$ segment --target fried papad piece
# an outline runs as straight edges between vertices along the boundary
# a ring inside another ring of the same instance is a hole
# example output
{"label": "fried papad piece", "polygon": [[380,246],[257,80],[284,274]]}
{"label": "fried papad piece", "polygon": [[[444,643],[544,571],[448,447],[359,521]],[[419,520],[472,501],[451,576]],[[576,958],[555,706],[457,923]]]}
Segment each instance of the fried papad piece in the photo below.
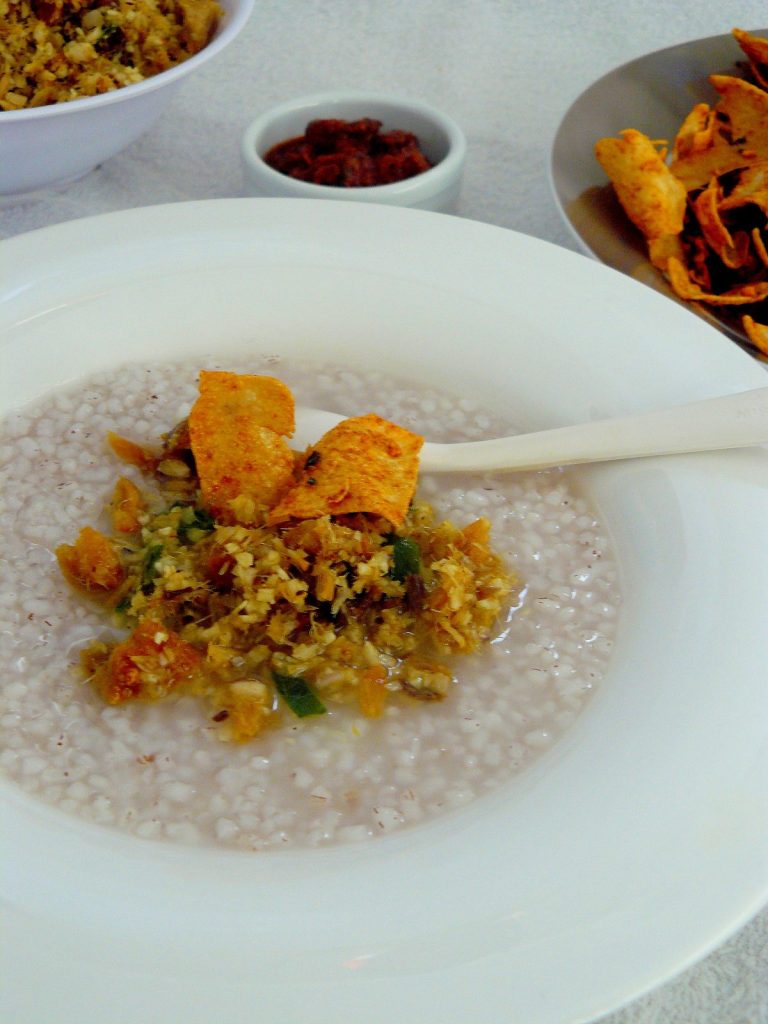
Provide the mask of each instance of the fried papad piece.
{"label": "fried papad piece", "polygon": [[743,230],[732,235],[721,216],[723,197],[722,189],[717,178],[713,178],[707,187],[698,194],[693,202],[693,208],[705,242],[727,268],[736,269],[746,266],[750,261],[750,238]]}
{"label": "fried papad piece", "polygon": [[700,103],[695,105],[683,122],[674,141],[672,151],[673,161],[697,154],[706,150],[712,145],[715,122],[714,114],[708,103]]}
{"label": "fried papad piece", "polygon": [[684,246],[680,235],[664,235],[656,238],[648,239],[648,251],[651,262],[657,269],[666,272],[668,262],[671,256],[685,262]]}
{"label": "fried papad piece", "polygon": [[746,335],[752,345],[756,348],[764,355],[768,356],[768,326],[757,322],[749,315],[742,316],[742,325]]}
{"label": "fried papad piece", "polygon": [[705,292],[692,278],[687,268],[680,260],[673,257],[668,260],[667,273],[672,288],[679,297],[687,301],[698,301],[717,306],[747,305],[762,301],[768,297],[768,281],[749,282],[720,293]]}
{"label": "fried papad piece", "polygon": [[768,159],[768,94],[761,88],[734,76],[712,75],[709,80],[721,96],[713,111],[715,128],[712,134],[711,145],[703,149],[694,149],[673,159],[670,168],[672,175],[681,181],[688,191],[706,186],[713,177],[754,164],[755,162]]}
{"label": "fried papad piece", "polygon": [[291,437],[295,429],[295,413],[294,400],[290,389],[280,380],[266,375],[238,374],[233,372],[201,370],[199,374],[199,387],[200,399],[215,405],[216,411],[227,417],[247,416],[249,420],[280,435]]}
{"label": "fried papad piece", "polygon": [[760,228],[754,227],[751,233],[751,237],[753,249],[759,259],[765,267],[768,267],[768,250]]}
{"label": "fried papad piece", "polygon": [[757,82],[768,90],[768,39],[756,36],[738,28],[733,28],[732,34],[747,57],[750,63],[752,72]]}
{"label": "fried papad piece", "polygon": [[648,239],[678,234],[682,231],[686,205],[686,190],[670,171],[653,141],[641,132],[633,129],[620,131],[620,138],[610,137],[599,140],[595,146],[596,157],[611,180],[620,202],[630,219]]}
{"label": "fried papad piece", "polygon": [[746,168],[739,173],[737,182],[730,189],[727,195],[720,202],[719,206],[721,211],[729,211],[751,203],[768,215],[768,161],[763,161]]}
{"label": "fried papad piece", "polygon": [[684,264],[691,280],[697,284],[703,291],[712,291],[711,263],[712,255],[704,239],[700,234],[686,236],[685,245],[682,249],[683,255],[677,258]]}
{"label": "fried papad piece", "polygon": [[268,524],[273,525],[292,519],[307,519],[361,512],[382,516],[395,526],[402,525],[416,487],[420,451],[423,444],[423,438],[374,414],[344,420],[324,435],[319,442],[307,451],[299,481],[269,513]]}
{"label": "fried papad piece", "polygon": [[265,511],[278,501],[293,480],[294,457],[283,435],[291,435],[295,427],[293,398],[289,389],[280,381],[267,376],[243,375],[220,371],[200,371],[200,395],[190,411],[188,421],[190,441],[204,503],[223,522],[251,524],[261,521]]}

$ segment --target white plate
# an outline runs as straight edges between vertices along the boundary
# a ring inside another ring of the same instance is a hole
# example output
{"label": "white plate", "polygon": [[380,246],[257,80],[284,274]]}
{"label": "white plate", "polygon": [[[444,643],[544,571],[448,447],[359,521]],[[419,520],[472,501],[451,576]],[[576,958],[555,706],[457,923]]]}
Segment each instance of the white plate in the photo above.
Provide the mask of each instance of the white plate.
{"label": "white plate", "polygon": [[[557,129],[550,157],[550,181],[560,212],[581,247],[596,258],[655,289],[709,321],[740,344],[747,344],[739,313],[680,301],[663,277],[648,261],[646,241],[628,220],[594,155],[594,145],[601,137],[614,136],[626,128],[636,128],[654,139],[673,141],[684,119],[697,102],[713,104],[720,98],[709,82],[710,74],[741,74],[736,64],[746,59],[731,33],[690,41],[642,56],[611,71],[589,86],[570,106]],[[754,34],[765,36],[768,31],[757,29]]]}
{"label": "white plate", "polygon": [[[763,541],[768,501],[768,454],[758,450],[598,467],[579,473],[615,538],[626,598],[611,676],[567,737],[530,772],[488,797],[430,825],[362,845],[259,855],[146,843],[63,816],[7,787],[3,798],[6,1000],[2,1018],[17,1024],[134,1024],[138,1020],[191,1024],[300,1021],[304,1024],[518,1021],[540,1024],[589,1019],[644,991],[700,957],[751,916],[768,896],[768,645],[763,615],[768,602],[768,546]],[[216,343],[222,352],[252,347],[384,368],[510,405],[524,427],[539,428],[752,388],[765,382],[759,366],[697,318],[595,261],[501,229],[430,213],[342,203],[280,200],[223,200],[137,210],[61,225],[3,243],[0,294],[0,401],[6,410],[86,372],[127,359],[195,357]]]}

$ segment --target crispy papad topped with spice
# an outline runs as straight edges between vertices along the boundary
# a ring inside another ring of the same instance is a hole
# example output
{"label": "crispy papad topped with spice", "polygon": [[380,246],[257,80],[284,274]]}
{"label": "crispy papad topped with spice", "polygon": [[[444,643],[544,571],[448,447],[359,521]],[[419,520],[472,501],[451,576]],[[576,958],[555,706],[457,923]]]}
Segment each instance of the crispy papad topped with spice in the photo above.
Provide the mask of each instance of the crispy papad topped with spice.
{"label": "crispy papad topped with spice", "polygon": [[328,703],[355,704],[366,717],[380,717],[389,701],[440,701],[454,684],[453,657],[471,652],[490,639],[517,583],[490,545],[490,523],[483,517],[461,528],[435,519],[431,506],[414,499],[422,437],[372,414],[343,421],[304,452],[291,451],[289,439],[294,429],[294,397],[283,383],[270,377],[202,370],[198,398],[186,419],[167,433],[158,449],[110,433],[108,440],[114,455],[140,470],[139,484],[125,476],[118,478],[109,504],[110,534],[86,524],[72,544],[61,544],[55,552],[63,574],[76,589],[102,604],[126,634],[121,641],[94,641],[81,655],[82,670],[103,699],[113,705],[188,695],[203,699],[222,738],[243,741],[285,721],[325,713]]}
{"label": "crispy papad topped with spice", "polygon": [[653,139],[631,127],[617,136],[600,139],[595,146],[595,155],[608,176],[628,217],[645,237],[652,264],[663,273],[679,299],[716,308],[723,315],[732,309],[735,326],[740,325],[749,342],[765,356],[768,352],[768,258],[768,41],[737,28],[732,33],[745,55],[744,76],[712,74],[709,80],[719,96],[715,104],[697,103],[684,120],[670,148],[666,140]]}

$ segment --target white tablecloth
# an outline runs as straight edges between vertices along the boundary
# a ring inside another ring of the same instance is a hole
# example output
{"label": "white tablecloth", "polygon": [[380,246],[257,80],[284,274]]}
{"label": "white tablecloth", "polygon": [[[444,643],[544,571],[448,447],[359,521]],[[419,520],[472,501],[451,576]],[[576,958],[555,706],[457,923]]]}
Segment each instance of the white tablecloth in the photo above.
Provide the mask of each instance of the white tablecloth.
{"label": "white tablecloth", "polygon": [[[468,135],[469,155],[459,214],[531,234],[571,248],[577,246],[560,219],[549,188],[547,165],[552,136],[571,101],[592,81],[614,67],[644,53],[690,39],[729,31],[732,27],[761,28],[768,24],[768,9],[756,0],[702,2],[653,0],[574,0],[570,2],[503,0],[256,0],[256,11],[241,37],[198,75],[188,80],[168,111],[147,135],[68,189],[0,206],[0,238],[74,218],[141,205],[243,195],[238,149],[240,135],[247,122],[271,104],[304,93],[346,86],[417,96],[453,114]],[[768,1020],[768,909],[700,963],[606,1019],[609,1024],[766,1024]]]}

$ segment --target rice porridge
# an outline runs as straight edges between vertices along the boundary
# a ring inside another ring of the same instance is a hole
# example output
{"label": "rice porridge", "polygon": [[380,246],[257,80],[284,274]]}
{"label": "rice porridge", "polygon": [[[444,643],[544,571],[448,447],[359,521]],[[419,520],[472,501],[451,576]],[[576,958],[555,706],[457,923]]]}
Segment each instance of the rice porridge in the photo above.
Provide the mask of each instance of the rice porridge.
{"label": "rice porridge", "polygon": [[144,838],[262,850],[357,841],[429,820],[499,786],[549,748],[580,713],[607,670],[620,603],[618,569],[604,528],[564,472],[421,477],[418,494],[434,505],[438,515],[462,526],[481,515],[490,518],[492,545],[522,581],[522,590],[485,649],[454,661],[458,683],[440,704],[393,704],[375,721],[349,706],[266,733],[245,744],[223,743],[201,706],[189,699],[108,707],[75,670],[80,649],[111,630],[103,610],[73,591],[62,578],[52,550],[88,523],[99,526],[116,476],[133,474],[106,450],[108,430],[150,444],[187,414],[196,396],[197,366],[275,375],[292,387],[297,403],[357,415],[373,411],[432,440],[474,440],[511,432],[510,424],[471,401],[374,373],[357,373],[336,366],[300,364],[273,356],[223,361],[219,356],[194,366],[136,365],[92,377],[9,416],[4,423],[0,475],[3,571],[0,599],[0,722],[2,771],[27,793],[73,815]]}

